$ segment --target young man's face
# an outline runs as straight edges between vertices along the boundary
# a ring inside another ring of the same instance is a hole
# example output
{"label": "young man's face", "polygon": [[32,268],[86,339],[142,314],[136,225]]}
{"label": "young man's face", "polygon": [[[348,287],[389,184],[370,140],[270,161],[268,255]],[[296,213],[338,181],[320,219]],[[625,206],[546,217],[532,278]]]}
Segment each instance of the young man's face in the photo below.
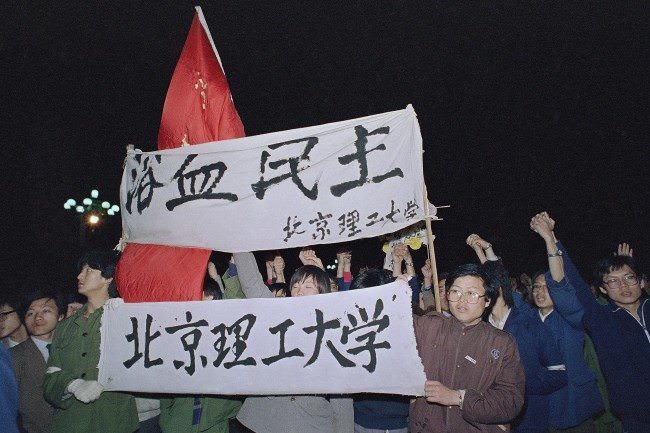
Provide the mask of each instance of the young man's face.
{"label": "young man's face", "polygon": [[628,265],[624,265],[618,270],[613,270],[603,276],[603,280],[600,285],[600,291],[606,295],[619,306],[623,306],[636,303],[640,299],[645,282],[635,274],[635,273]]}
{"label": "young man's face", "polygon": [[0,338],[4,338],[9,336],[19,329],[21,325],[20,319],[18,313],[8,304],[2,304],[0,307]]}
{"label": "young man's face", "polygon": [[[449,301],[449,310],[451,314],[465,326],[475,325],[481,321],[484,312],[489,303],[485,296],[486,291],[483,280],[478,277],[468,275],[456,278],[452,284],[449,291],[447,292],[448,296],[454,291],[459,291],[461,295],[460,299],[456,301]],[[471,303],[472,299],[478,297],[475,303]]]}
{"label": "young man's face", "polygon": [[548,289],[544,275],[539,275],[533,283],[532,289],[533,299],[537,307],[541,309],[544,308],[552,308],[554,304],[548,292]]}
{"label": "young man's face", "polygon": [[84,265],[77,278],[78,280],[78,292],[83,295],[89,295],[97,292],[108,291],[108,287],[113,278],[105,278],[101,276],[101,270],[90,268],[88,265]]}
{"label": "young man's face", "polygon": [[44,339],[51,339],[52,334],[58,323],[64,316],[59,314],[58,309],[54,299],[45,297],[38,299],[32,302],[25,314],[25,325],[30,335]]}
{"label": "young man's face", "polygon": [[318,288],[312,276],[309,276],[299,282],[296,282],[291,289],[291,296],[294,297],[298,296],[315,295],[319,294]]}

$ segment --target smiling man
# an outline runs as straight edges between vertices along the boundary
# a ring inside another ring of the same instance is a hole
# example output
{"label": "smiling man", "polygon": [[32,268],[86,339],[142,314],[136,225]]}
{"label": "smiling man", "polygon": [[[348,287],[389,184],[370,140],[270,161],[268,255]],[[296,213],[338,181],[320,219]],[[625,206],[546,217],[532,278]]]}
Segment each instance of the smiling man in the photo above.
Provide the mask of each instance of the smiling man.
{"label": "smiling man", "polygon": [[428,316],[414,318],[416,339],[427,377],[425,385],[425,397],[417,398],[411,406],[410,417],[410,431],[414,433],[437,432],[470,432],[508,430],[507,424],[517,416],[524,403],[525,378],[516,343],[511,335],[492,326],[482,320],[485,310],[499,297],[498,286],[492,282],[482,265],[468,264],[458,268],[447,277],[446,292],[451,318],[438,313]]}
{"label": "smiling man", "polygon": [[62,304],[56,296],[38,290],[26,295],[23,305],[27,308],[21,312],[25,326],[30,336],[27,340],[10,349],[13,360],[14,370],[19,391],[19,410],[23,429],[29,433],[41,432],[46,433],[50,431],[54,409],[44,400],[41,384],[45,375],[46,365],[49,358],[49,347],[52,341],[55,329],[64,316]]}

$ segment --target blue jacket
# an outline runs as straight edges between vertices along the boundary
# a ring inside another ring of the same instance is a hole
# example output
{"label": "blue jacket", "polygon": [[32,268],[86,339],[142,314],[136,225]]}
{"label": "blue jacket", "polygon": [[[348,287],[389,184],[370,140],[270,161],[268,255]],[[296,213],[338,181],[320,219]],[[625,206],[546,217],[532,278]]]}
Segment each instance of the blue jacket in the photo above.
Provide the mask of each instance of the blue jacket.
{"label": "blue jacket", "polygon": [[354,409],[354,419],[355,423],[367,429],[390,430],[406,428],[408,426],[409,404],[409,397],[376,394],[378,395],[367,394],[354,399],[353,403]]}
{"label": "blue jacket", "polygon": [[541,322],[536,320],[520,308],[512,307],[503,329],[514,336],[517,342],[521,361],[524,368],[526,380],[526,404],[524,409],[517,419],[513,422],[514,431],[520,433],[547,432],[549,428],[549,395],[554,392],[566,386],[567,382],[566,370],[557,370],[564,364],[560,350],[550,331]]}
{"label": "blue jacket", "polygon": [[548,368],[559,367],[563,364],[561,352],[549,330],[540,322],[535,320],[530,313],[530,307],[524,307],[520,294],[512,293],[516,300],[516,305],[512,308],[503,329],[515,337],[526,376],[526,404],[524,410],[513,423],[513,430],[519,433],[547,432],[549,427],[549,394],[567,385],[566,371]]}
{"label": "blue jacket", "polygon": [[612,303],[605,305],[599,304],[592,294],[589,287],[580,276],[562,244],[558,242],[558,248],[562,250],[566,276],[572,284],[549,286],[555,305],[567,311],[571,310],[582,313],[582,323],[590,335],[596,348],[600,365],[608,387],[613,412],[621,418],[624,426],[643,425],[636,430],[643,431],[650,426],[650,334],[647,328],[650,323],[650,301],[642,298],[639,310],[640,322],[625,310]]}
{"label": "blue jacket", "polygon": [[14,375],[11,358],[9,353],[2,342],[0,342],[0,431],[4,433],[18,433],[17,421],[19,400],[18,397],[18,390]]}
{"label": "blue jacket", "polygon": [[[559,430],[575,426],[604,410],[604,406],[599,391],[595,374],[589,369],[584,358],[585,331],[581,323],[582,315],[581,310],[556,301],[552,293],[556,290],[572,287],[569,281],[565,278],[557,284],[548,273],[545,275],[548,288],[554,303],[554,310],[546,317],[544,324],[551,330],[562,350],[568,377],[568,386],[554,393],[550,400],[551,425]],[[538,314],[538,320],[542,321]]]}

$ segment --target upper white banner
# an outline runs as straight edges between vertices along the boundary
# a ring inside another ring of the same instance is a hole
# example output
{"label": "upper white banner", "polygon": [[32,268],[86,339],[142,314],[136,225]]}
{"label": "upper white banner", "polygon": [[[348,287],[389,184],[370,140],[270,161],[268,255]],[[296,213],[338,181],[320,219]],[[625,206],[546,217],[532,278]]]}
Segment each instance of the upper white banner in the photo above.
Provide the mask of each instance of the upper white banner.
{"label": "upper white banner", "polygon": [[423,395],[426,375],[416,347],[411,309],[411,291],[407,283],[399,281],[386,285],[367,289],[304,297],[188,302],[127,303],[104,308],[101,329],[101,355],[99,365],[99,381],[106,390],[161,393],[268,395],[341,394],[364,392],[412,395]]}
{"label": "upper white banner", "polygon": [[128,151],[121,185],[122,224],[129,242],[203,248],[231,252],[289,248],[322,243],[334,243],[391,233],[424,219],[422,156],[422,140],[416,115],[410,104],[406,109],[342,122],[155,152]]}

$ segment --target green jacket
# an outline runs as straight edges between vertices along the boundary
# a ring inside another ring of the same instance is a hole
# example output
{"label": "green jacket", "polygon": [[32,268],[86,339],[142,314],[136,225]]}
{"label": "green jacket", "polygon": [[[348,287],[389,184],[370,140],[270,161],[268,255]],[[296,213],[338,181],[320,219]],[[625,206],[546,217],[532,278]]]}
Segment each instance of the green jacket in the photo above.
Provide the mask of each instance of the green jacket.
{"label": "green jacket", "polygon": [[241,285],[239,279],[237,275],[233,276],[229,276],[228,270],[221,276],[224,283],[224,299],[245,299],[246,297],[242,290]]}
{"label": "green jacket", "polygon": [[[194,396],[180,396],[173,398],[161,398],[160,426],[163,433],[228,433],[228,421],[236,416],[242,404],[241,400],[208,396],[201,396],[202,413],[198,426],[192,426]],[[227,270],[223,275],[224,289],[224,299],[241,299],[245,298],[237,275],[230,277]]]}
{"label": "green jacket", "polygon": [[56,330],[50,350],[48,369],[43,382],[44,397],[55,409],[52,433],[130,433],[138,429],[138,419],[134,398],[128,394],[116,392],[103,392],[97,401],[86,404],[80,402],[72,395],[66,392],[66,388],[72,380],[79,378],[86,380],[97,380],[100,351],[100,325],[103,308],[99,308],[86,319],[82,318],[87,309],[87,304],[72,316],[60,323]]}
{"label": "green jacket", "polygon": [[208,396],[204,396],[200,397],[202,409],[201,417],[198,426],[192,426],[193,406],[194,400],[193,396],[180,396],[175,398],[161,399],[161,411],[159,423],[163,433],[228,433],[228,429],[229,419],[234,418],[237,414],[242,404],[241,400],[225,398],[219,398]]}

